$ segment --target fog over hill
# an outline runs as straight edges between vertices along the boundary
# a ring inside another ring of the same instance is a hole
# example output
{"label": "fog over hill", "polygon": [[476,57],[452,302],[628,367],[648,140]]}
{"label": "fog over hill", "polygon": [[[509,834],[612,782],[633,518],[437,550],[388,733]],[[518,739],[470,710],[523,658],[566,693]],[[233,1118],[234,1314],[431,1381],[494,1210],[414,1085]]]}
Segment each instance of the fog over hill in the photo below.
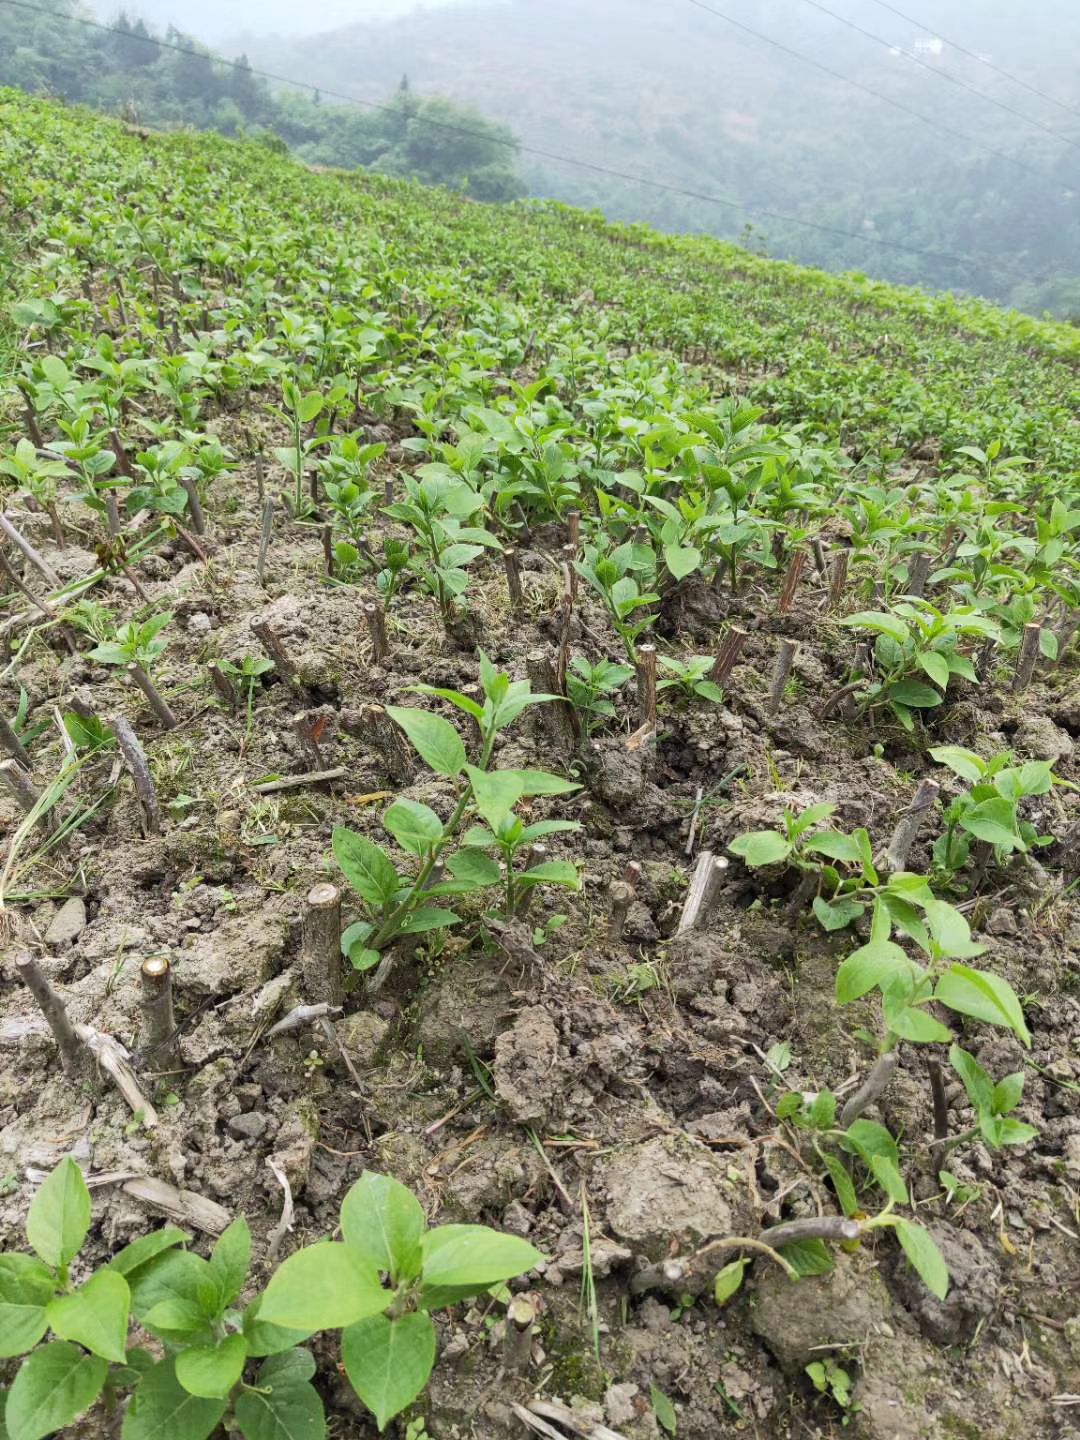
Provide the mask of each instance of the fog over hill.
{"label": "fog over hill", "polygon": [[[405,73],[414,92],[447,96],[509,126],[522,144],[713,197],[676,195],[523,152],[517,166],[530,191],[674,230],[702,230],[737,239],[751,223],[750,241],[772,254],[934,286],[972,289],[1028,309],[1080,313],[1080,7],[1071,0],[899,0],[631,0],[426,0],[326,0],[304,7],[249,0],[214,7],[208,0],[134,0],[131,9],[158,23],[171,19],[232,55],[245,51],[252,63],[341,94],[383,103]],[[325,143],[309,156],[329,163],[339,159]],[[95,0],[99,13],[115,13],[111,0]]]}

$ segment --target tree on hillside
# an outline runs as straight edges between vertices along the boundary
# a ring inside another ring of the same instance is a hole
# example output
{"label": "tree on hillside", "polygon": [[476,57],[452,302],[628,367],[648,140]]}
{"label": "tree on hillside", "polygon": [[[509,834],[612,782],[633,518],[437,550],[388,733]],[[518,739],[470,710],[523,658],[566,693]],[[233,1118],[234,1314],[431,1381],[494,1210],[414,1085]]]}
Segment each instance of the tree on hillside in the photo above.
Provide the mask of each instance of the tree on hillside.
{"label": "tree on hillside", "polygon": [[126,12],[121,10],[115,22],[116,34],[109,37],[109,46],[119,66],[124,69],[133,69],[155,63],[159,56],[159,50],[152,42],[150,33],[142,19],[130,20]]}
{"label": "tree on hillside", "polygon": [[517,144],[510,130],[470,108],[459,106],[440,96],[421,100],[413,92],[398,93],[391,107],[394,113],[387,117],[393,140],[373,167],[384,173],[415,178],[425,183],[455,188],[481,200],[504,201],[520,197],[526,191],[512,169]]}
{"label": "tree on hillside", "polygon": [[262,108],[262,96],[256,83],[246,54],[242,54],[231,71],[228,82],[228,96],[236,105],[243,116],[250,120],[256,118]]}

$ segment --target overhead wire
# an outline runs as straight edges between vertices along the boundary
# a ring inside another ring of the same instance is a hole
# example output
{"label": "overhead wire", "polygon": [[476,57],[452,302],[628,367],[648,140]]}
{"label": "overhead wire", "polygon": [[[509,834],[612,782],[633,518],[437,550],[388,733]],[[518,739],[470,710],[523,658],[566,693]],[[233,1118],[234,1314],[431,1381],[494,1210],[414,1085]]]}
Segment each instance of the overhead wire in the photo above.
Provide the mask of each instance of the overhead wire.
{"label": "overhead wire", "polygon": [[1016,157],[964,132],[947,125],[893,98],[853,77],[835,69],[747,25],[742,21],[700,0],[686,0],[687,4],[712,15],[739,30],[791,57],[810,65],[837,80],[841,81],[944,134],[973,145],[1060,190],[1064,187],[1043,172],[1032,167]]}
{"label": "overhead wire", "polygon": [[873,42],[917,65],[940,80],[963,90],[998,108],[1009,115],[1037,128],[1051,137],[1080,151],[1080,143],[981,90],[962,79],[924,60],[917,55],[868,30],[858,23],[836,12],[818,0],[801,0],[807,5]]}
{"label": "overhead wire", "polygon": [[[738,202],[706,192],[676,185],[594,162],[564,155],[539,147],[453,123],[417,116],[414,121],[443,131],[481,139],[519,152],[666,193],[733,210],[757,219],[766,219],[877,247],[970,268],[985,267],[986,262],[948,252],[914,246]],[[374,111],[397,115],[401,113],[395,107],[264,70],[210,53],[208,57],[216,63],[235,70],[242,69],[253,76]],[[158,48],[184,54],[193,54],[193,47],[153,36],[133,36],[133,32],[97,21],[45,9],[26,0],[0,0],[0,4],[50,18],[63,20],[101,32],[154,45]]]}
{"label": "overhead wire", "polygon": [[876,4],[908,23],[935,37],[959,53],[1062,110],[1072,116],[1080,118],[1080,108],[1071,106],[1040,89],[1021,77],[994,63],[986,54],[973,51],[946,36],[934,27],[907,14],[885,0],[871,0]]}

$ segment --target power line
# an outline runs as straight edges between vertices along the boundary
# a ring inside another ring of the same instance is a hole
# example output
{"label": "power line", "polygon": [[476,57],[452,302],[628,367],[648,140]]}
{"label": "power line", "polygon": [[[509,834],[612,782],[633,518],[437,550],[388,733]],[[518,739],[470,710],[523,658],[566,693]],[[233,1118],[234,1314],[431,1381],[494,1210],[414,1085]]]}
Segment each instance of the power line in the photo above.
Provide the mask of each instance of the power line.
{"label": "power line", "polygon": [[923,68],[939,79],[962,89],[1020,120],[1037,128],[1053,138],[1080,151],[1080,143],[990,95],[961,79],[923,60],[917,55],[898,46],[866,29],[856,22],[838,13],[816,0],[802,0],[809,6],[875,43]]}
{"label": "power line", "polygon": [[995,64],[984,55],[970,50],[923,22],[906,14],[885,0],[872,0],[878,5],[908,23],[931,34],[962,54],[988,69],[1018,85],[1051,104],[1060,108],[1070,115],[1076,117],[1080,116],[1080,110],[1061,101],[1041,90],[1027,81]]}
{"label": "power line", "polygon": [[[986,266],[986,262],[946,252],[917,247],[744,204],[708,193],[673,185],[644,176],[564,155],[448,122],[413,115],[412,120],[441,130],[483,140],[544,159],[646,187],[653,190],[731,209],[758,219],[767,219],[891,250],[968,267]],[[397,115],[402,113],[393,106],[372,101],[280,75],[213,55],[214,62],[233,69],[242,69],[254,76],[371,110]],[[25,0],[0,0],[1,4],[51,18],[63,20],[105,33],[133,39],[133,32],[88,19],[46,10]],[[193,54],[192,47],[151,36],[135,36],[139,41],[182,54]]]}
{"label": "power line", "polygon": [[758,31],[729,15],[699,0],[686,0],[687,3],[714,16],[789,56],[812,66],[833,78],[851,86],[943,133],[973,145],[1057,188],[1063,188],[1043,173],[1029,166],[1014,156],[988,145],[974,137],[944,124],[892,98],[854,78],[846,75]]}

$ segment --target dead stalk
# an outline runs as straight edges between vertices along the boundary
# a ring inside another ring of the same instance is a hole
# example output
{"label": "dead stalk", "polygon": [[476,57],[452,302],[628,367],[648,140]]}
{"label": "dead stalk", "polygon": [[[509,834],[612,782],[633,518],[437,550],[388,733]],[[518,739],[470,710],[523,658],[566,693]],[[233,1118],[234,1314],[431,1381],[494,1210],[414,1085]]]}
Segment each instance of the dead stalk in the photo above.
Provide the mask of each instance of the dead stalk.
{"label": "dead stalk", "polygon": [[766,713],[770,716],[774,716],[779,712],[796,653],[796,645],[787,639],[781,639],[771,678],[766,708]]}
{"label": "dead stalk", "polygon": [[896,1050],[891,1050],[879,1056],[864,1082],[846,1103],[841,1113],[840,1128],[847,1130],[884,1091],[890,1082],[898,1064],[898,1054]]}
{"label": "dead stalk", "polygon": [[57,1043],[64,1072],[72,1079],[87,1077],[90,1070],[90,1055],[72,1026],[65,1007],[36,961],[28,953],[15,958],[15,972],[33,995]]}
{"label": "dead stalk", "polygon": [[526,1295],[514,1295],[507,1306],[502,1351],[503,1368],[510,1374],[523,1375],[530,1369],[532,1355],[532,1337],[537,1318],[537,1310],[533,1301]]}
{"label": "dead stalk", "polygon": [[157,718],[164,728],[171,730],[176,728],[178,723],[174,714],[153,683],[149,675],[141,665],[133,662],[126,667],[126,672],[130,680],[143,694]]}
{"label": "dead stalk", "polygon": [[267,496],[262,502],[260,543],[258,553],[256,569],[256,576],[260,587],[265,588],[265,566],[273,530],[274,504],[272,497]]}
{"label": "dead stalk", "polygon": [[379,754],[391,779],[401,785],[410,785],[415,777],[415,764],[400,732],[383,707],[372,704],[360,706],[356,711],[342,711],[339,717],[340,728],[347,734],[362,740]]}
{"label": "dead stalk", "polygon": [[266,621],[252,620],[249,628],[262,645],[268,657],[272,659],[281,678],[290,684],[298,683],[298,671],[288,655],[281,640]]}
{"label": "dead stalk", "polygon": [[906,869],[911,848],[928,813],[937,798],[940,786],[932,780],[924,779],[920,783],[909,807],[900,818],[893,832],[883,857],[882,868],[887,874],[897,873]]}
{"label": "dead stalk", "polygon": [[779,1224],[762,1232],[760,1236],[761,1241],[776,1249],[795,1243],[816,1240],[842,1243],[857,1240],[860,1234],[860,1226],[856,1220],[834,1215],[801,1218]]}
{"label": "dead stalk", "polygon": [[[0,781],[7,789],[23,812],[28,815],[34,810],[41,798],[43,792],[39,791],[22,765],[13,758],[0,763]],[[49,807],[40,814],[36,824],[45,834],[52,835],[57,827],[57,817],[54,807]]]}
{"label": "dead stalk", "polygon": [[732,625],[722,641],[708,678],[718,685],[723,685],[727,680],[739,658],[748,637],[748,633]]}
{"label": "dead stalk", "polygon": [[303,918],[302,968],[306,993],[313,1003],[326,1003],[331,1006],[341,1006],[344,996],[341,945],[341,894],[337,887],[327,881],[313,886],[306,896]]}
{"label": "dead stalk", "polygon": [[1038,622],[1030,622],[1024,626],[1020,648],[1012,684],[1013,693],[1021,692],[1026,689],[1031,682],[1040,652],[1041,626]]}
{"label": "dead stalk", "polygon": [[621,943],[626,921],[635,895],[634,888],[624,881],[614,881],[609,890],[611,905],[607,931],[607,943],[614,945]]}
{"label": "dead stalk", "polygon": [[676,931],[676,936],[684,934],[696,928],[707,918],[715,902],[729,862],[726,858],[716,856],[711,850],[704,850],[699,853],[691,883]]}
{"label": "dead stalk", "polygon": [[[549,742],[561,758],[569,758],[577,749],[577,738],[573,712],[567,701],[561,698],[534,708],[536,723],[546,735]],[[534,693],[560,695],[555,664],[547,650],[535,650],[528,653],[526,660],[526,672]]]}
{"label": "dead stalk", "polygon": [[782,589],[776,607],[776,614],[781,615],[787,615],[791,611],[796,593],[806,561],[806,551],[800,548],[794,551],[788,565]]}
{"label": "dead stalk", "polygon": [[376,664],[381,664],[388,654],[389,649],[384,610],[378,602],[371,601],[364,604],[363,609],[365,620],[372,643],[373,659]]}
{"label": "dead stalk", "polygon": [[160,809],[153,781],[144,751],[132,727],[123,715],[115,715],[111,722],[123,758],[132,776],[144,816],[144,834],[148,836],[160,834],[162,826]]}
{"label": "dead stalk", "polygon": [[4,717],[0,716],[0,746],[13,759],[17,761],[29,772],[32,768],[32,764],[29,755],[14,729]]}
{"label": "dead stalk", "polygon": [[59,589],[62,583],[56,573],[25,538],[4,513],[0,512],[0,530],[17,548],[28,562],[39,574],[51,589]]}
{"label": "dead stalk", "polygon": [[154,956],[145,960],[140,968],[141,986],[141,1007],[145,1036],[142,1052],[144,1056],[153,1054],[155,1070],[183,1065],[179,1049],[173,999],[172,975],[169,960],[163,956]]}
{"label": "dead stalk", "polygon": [[180,482],[188,497],[188,509],[191,521],[192,530],[197,537],[206,534],[205,518],[195,478],[191,476],[180,477]]}
{"label": "dead stalk", "polygon": [[230,677],[221,667],[219,662],[215,661],[209,663],[207,667],[215,690],[228,709],[236,711],[240,704],[239,695]]}
{"label": "dead stalk", "polygon": [[637,648],[638,663],[637,668],[637,679],[640,723],[655,730],[657,723],[657,656],[656,647],[650,644],[643,644]]}
{"label": "dead stalk", "polygon": [[847,584],[849,560],[849,552],[845,547],[834,551],[831,560],[829,578],[828,603],[830,611],[835,611],[839,609],[844,596]]}
{"label": "dead stalk", "polygon": [[504,549],[501,552],[506,576],[509,598],[512,606],[520,607],[524,601],[519,562],[517,552],[511,549]]}

